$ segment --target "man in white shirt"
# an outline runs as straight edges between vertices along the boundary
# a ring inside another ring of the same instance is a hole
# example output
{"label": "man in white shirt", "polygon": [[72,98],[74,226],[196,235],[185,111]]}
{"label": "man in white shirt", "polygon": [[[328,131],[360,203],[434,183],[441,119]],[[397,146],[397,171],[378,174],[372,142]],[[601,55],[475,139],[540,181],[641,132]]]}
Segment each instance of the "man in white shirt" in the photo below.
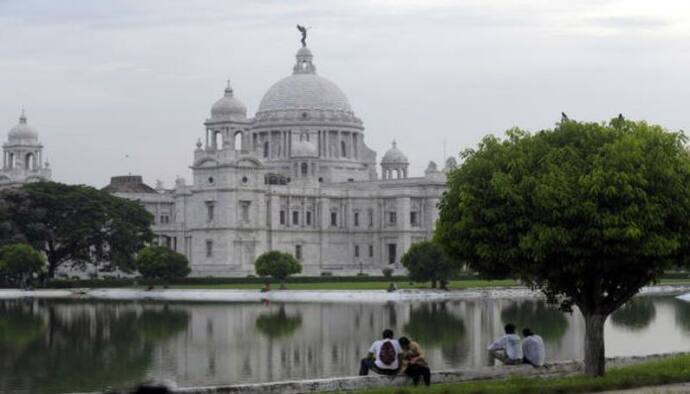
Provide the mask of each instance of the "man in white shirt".
{"label": "man in white shirt", "polygon": [[489,366],[494,366],[494,360],[497,359],[505,365],[517,365],[523,363],[523,355],[520,338],[515,333],[516,328],[514,324],[508,322],[504,328],[506,334],[491,344],[488,348],[489,355],[488,360]]}
{"label": "man in white shirt", "polygon": [[525,328],[522,330],[523,338],[523,342],[522,346],[524,358],[523,362],[526,364],[530,364],[536,367],[541,367],[544,365],[545,357],[545,346],[541,336],[534,334],[529,328]]}
{"label": "man in white shirt", "polygon": [[390,375],[394,375],[398,373],[400,362],[399,358],[401,351],[400,344],[394,338],[393,330],[385,329],[382,335],[383,339],[375,341],[371,346],[367,357],[361,360],[359,375],[362,376],[368,375],[369,369],[381,374]]}

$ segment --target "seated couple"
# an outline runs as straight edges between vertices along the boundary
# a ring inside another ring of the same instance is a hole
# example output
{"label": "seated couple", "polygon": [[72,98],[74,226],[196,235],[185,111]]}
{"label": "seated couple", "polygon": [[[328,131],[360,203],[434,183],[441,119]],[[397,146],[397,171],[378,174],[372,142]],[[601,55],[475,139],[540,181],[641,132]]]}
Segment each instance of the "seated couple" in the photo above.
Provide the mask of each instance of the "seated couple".
{"label": "seated couple", "polygon": [[419,345],[405,337],[400,337],[398,340],[394,339],[394,334],[392,330],[386,328],[382,335],[383,339],[375,341],[371,346],[367,357],[361,360],[359,376],[367,376],[370,369],[380,374],[389,375],[396,375],[401,372],[412,378],[415,385],[417,385],[422,377],[425,384],[430,386],[430,370],[427,363],[424,358]]}
{"label": "seated couple", "polygon": [[488,360],[489,366],[493,366],[496,358],[505,365],[531,364],[535,367],[540,367],[544,366],[545,352],[544,342],[540,336],[535,334],[528,328],[524,328],[522,332],[524,339],[521,341],[520,337],[515,334],[516,328],[514,324],[509,323],[504,326],[505,335],[499,338],[488,347],[489,356]]}

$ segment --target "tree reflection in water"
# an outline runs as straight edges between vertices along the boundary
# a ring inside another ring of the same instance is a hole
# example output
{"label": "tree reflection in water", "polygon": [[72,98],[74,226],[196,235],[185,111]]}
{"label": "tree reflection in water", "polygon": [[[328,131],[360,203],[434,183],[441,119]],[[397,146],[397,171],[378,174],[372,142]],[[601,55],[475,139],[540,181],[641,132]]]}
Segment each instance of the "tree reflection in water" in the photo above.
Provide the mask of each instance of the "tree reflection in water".
{"label": "tree reflection in water", "polygon": [[[37,301],[14,300],[0,302],[0,364],[6,373],[0,374],[0,392],[21,388],[33,393],[54,393],[72,391],[76,386],[82,391],[100,391],[110,387],[121,388],[136,384],[144,379],[151,363],[151,353],[155,344],[187,328],[189,317],[187,311],[170,308],[157,304],[66,301]],[[32,327],[27,335],[24,327]],[[17,351],[16,344],[22,344],[22,348]]]}
{"label": "tree reflection in water", "polygon": [[442,354],[447,361],[451,363],[458,363],[466,357],[467,353],[467,349],[463,341],[465,334],[465,325],[462,319],[449,311],[446,302],[439,303],[424,303],[416,307],[411,307],[409,322],[405,324],[402,331],[413,340],[420,343],[421,347],[440,347]]}
{"label": "tree reflection in water", "polygon": [[544,300],[525,300],[513,303],[501,309],[501,320],[503,324],[512,323],[516,325],[520,331],[523,328],[528,327],[535,333],[541,336],[546,342],[555,342],[561,339],[567,329],[569,324],[563,313],[554,307],[548,306]]}
{"label": "tree reflection in water", "polygon": [[613,325],[626,328],[634,331],[646,328],[654,319],[656,315],[656,308],[653,301],[649,297],[639,296],[631,299],[625,304],[611,315],[611,321]]}
{"label": "tree reflection in water", "polygon": [[278,311],[273,313],[261,314],[256,320],[256,326],[257,330],[269,338],[275,338],[288,337],[294,334],[297,329],[302,325],[302,318],[300,314],[290,316],[286,313],[284,305],[281,305]]}
{"label": "tree reflection in water", "polygon": [[675,322],[677,326],[689,332],[690,332],[690,302],[675,298],[674,297],[671,301],[675,309]]}

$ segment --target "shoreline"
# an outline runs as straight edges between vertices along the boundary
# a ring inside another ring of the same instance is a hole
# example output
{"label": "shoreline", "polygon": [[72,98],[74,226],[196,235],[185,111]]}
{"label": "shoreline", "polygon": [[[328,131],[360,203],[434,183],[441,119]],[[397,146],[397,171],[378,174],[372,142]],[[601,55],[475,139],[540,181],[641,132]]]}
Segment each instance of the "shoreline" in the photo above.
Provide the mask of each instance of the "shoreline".
{"label": "shoreline", "polygon": [[[542,293],[523,287],[480,288],[445,291],[441,290],[416,290],[406,289],[389,292],[382,290],[274,290],[267,292],[252,290],[226,289],[156,289],[152,290],[111,288],[93,289],[44,289],[36,290],[0,289],[0,299],[38,298],[43,299],[122,300],[180,301],[203,302],[291,302],[360,303],[375,303],[429,301],[446,301],[485,298],[501,299],[510,298],[543,298]],[[690,285],[661,285],[642,288],[638,295],[676,295],[681,299],[690,302]]]}

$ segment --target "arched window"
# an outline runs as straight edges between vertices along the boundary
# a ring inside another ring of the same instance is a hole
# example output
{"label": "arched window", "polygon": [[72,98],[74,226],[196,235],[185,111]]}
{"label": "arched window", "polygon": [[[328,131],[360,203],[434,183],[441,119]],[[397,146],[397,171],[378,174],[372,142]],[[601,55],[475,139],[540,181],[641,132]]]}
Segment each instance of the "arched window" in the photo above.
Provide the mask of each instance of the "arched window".
{"label": "arched window", "polygon": [[341,141],[341,157],[347,157],[347,149],[345,141]]}
{"label": "arched window", "polygon": [[28,170],[31,169],[33,169],[34,156],[32,153],[28,153],[25,157],[25,164],[24,168]]}
{"label": "arched window", "polygon": [[268,158],[269,154],[269,145],[268,141],[265,141],[263,147],[263,156],[264,158]]}
{"label": "arched window", "polygon": [[234,149],[237,150],[241,150],[244,148],[243,145],[243,134],[241,130],[240,131],[236,131],[234,135]]}
{"label": "arched window", "polygon": [[308,174],[308,164],[305,162],[304,161],[301,165],[301,173],[302,177],[306,177]]}

